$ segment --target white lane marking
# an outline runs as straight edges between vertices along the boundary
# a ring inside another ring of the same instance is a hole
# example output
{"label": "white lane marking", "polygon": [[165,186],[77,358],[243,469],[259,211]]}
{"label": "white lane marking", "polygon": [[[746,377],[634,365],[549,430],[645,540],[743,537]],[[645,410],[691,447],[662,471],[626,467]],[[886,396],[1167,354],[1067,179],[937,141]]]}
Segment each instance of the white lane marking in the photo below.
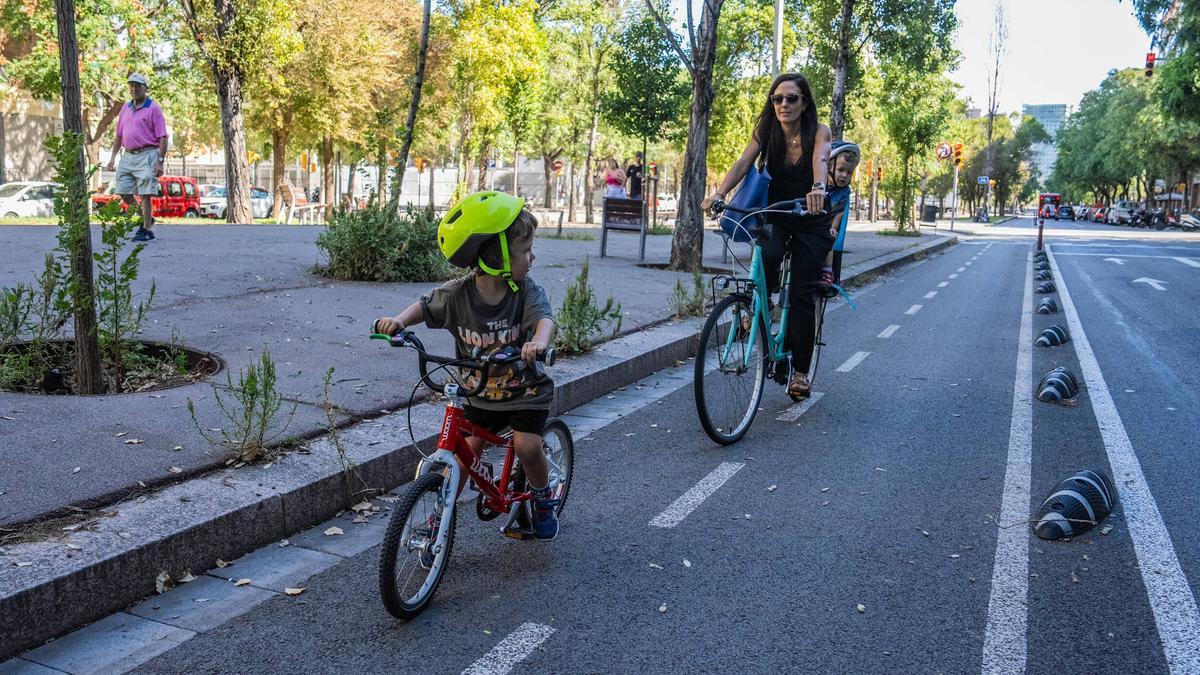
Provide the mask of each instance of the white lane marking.
{"label": "white lane marking", "polygon": [[938,287],[941,288],[947,287],[950,283],[947,281],[943,281],[938,284]]}
{"label": "white lane marking", "polygon": [[1086,387],[1102,437],[1122,505],[1169,669],[1174,673],[1200,673],[1200,610],[1179,562],[1172,542],[1099,366],[1058,266],[1054,251],[1047,245],[1049,262],[1056,278],[1059,294]]}
{"label": "white lane marking", "polygon": [[795,422],[805,412],[825,395],[821,392],[812,392],[810,396],[802,401],[793,405],[778,415],[777,420],[787,422]]}
{"label": "white lane marking", "polygon": [[1200,268],[1200,261],[1185,257],[1173,257],[1173,259],[1177,261],[1190,267],[1196,268]]}
{"label": "white lane marking", "polygon": [[924,299],[931,299],[937,295],[939,291],[929,291],[924,297]]}
{"label": "white lane marking", "polygon": [[[999,673],[1022,673],[1026,670],[1027,647],[1027,614],[1029,533],[1023,524],[1029,517],[1032,431],[1032,282],[1026,280],[1022,301],[1006,470],[1002,499],[984,644],[982,672],[986,674]],[[1032,251],[1027,256],[1027,268],[1032,267]]]}
{"label": "white lane marking", "polygon": [[886,339],[891,337],[900,327],[899,325],[895,325],[893,324],[884,329],[877,337],[882,339]]}
{"label": "white lane marking", "polygon": [[1165,283],[1164,281],[1146,277],[1143,277],[1133,280],[1133,284],[1142,283],[1147,284],[1159,291],[1164,291],[1167,289],[1161,284]]}
{"label": "white lane marking", "polygon": [[958,274],[956,273],[948,275],[949,280],[950,279],[954,279],[958,277]]}
{"label": "white lane marking", "polygon": [[965,261],[964,266],[969,266],[973,264],[973,261],[970,260],[966,262]]}
{"label": "white lane marking", "polygon": [[463,671],[463,675],[503,675],[511,671],[514,666],[526,658],[555,632],[554,628],[541,624],[526,622],[505,638],[486,654]]}
{"label": "white lane marking", "polygon": [[723,462],[715,469],[698,483],[686,492],[661,513],[649,522],[650,526],[669,528],[675,527],[744,466],[744,463],[730,462]]}
{"label": "white lane marking", "polygon": [[859,351],[849,358],[849,359],[836,369],[837,372],[849,372],[854,368],[865,360],[870,354],[871,352]]}
{"label": "white lane marking", "polygon": [[957,273],[962,273],[966,271],[966,267],[964,265],[956,270]]}
{"label": "white lane marking", "polygon": [[907,315],[915,315],[924,305],[918,304],[914,304],[904,313]]}

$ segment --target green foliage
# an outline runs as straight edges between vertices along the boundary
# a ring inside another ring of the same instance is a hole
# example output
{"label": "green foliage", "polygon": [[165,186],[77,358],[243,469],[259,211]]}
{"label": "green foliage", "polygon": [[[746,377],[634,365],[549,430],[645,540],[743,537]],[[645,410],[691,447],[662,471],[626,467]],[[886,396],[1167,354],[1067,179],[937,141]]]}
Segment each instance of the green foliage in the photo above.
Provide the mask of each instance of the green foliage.
{"label": "green foliage", "polygon": [[335,368],[331,366],[327,371],[323,380],[323,390],[321,406],[326,415],[326,423],[327,439],[337,453],[339,464],[342,468],[343,485],[347,506],[354,503],[361,494],[374,492],[367,485],[358,470],[358,465],[350,456],[347,448],[341,436],[337,421],[337,415],[341,412],[341,408],[332,401],[331,392]]}
{"label": "green foliage", "polygon": [[602,333],[606,323],[612,323],[612,336],[620,330],[622,317],[621,312],[621,305],[610,296],[603,307],[597,306],[594,292],[588,281],[589,271],[589,262],[585,259],[579,274],[575,281],[568,286],[563,302],[556,316],[558,327],[558,336],[556,340],[559,352],[563,354],[572,354],[585,353],[592,350],[594,346],[593,339]]}
{"label": "green foliage", "polygon": [[603,96],[601,108],[604,118],[620,132],[639,139],[653,139],[659,136],[671,121],[678,119],[682,103],[690,92],[690,88],[668,38],[648,13],[636,14],[616,39],[618,55],[609,65],[614,77],[614,87]]}
{"label": "green foliage", "polygon": [[316,243],[328,259],[327,274],[341,280],[392,282],[438,281],[453,277],[457,272],[443,257],[437,245],[437,218],[431,209],[411,209],[398,213],[381,204],[372,204],[366,209],[336,212],[325,231],[318,236]]}
{"label": "green foliage", "polygon": [[697,268],[693,273],[691,288],[686,287],[682,281],[677,278],[670,303],[675,316],[684,317],[695,317],[704,316],[706,307],[706,291],[701,271]]}
{"label": "green foliage", "polygon": [[884,127],[899,156],[900,168],[889,173],[886,179],[895,200],[894,218],[898,229],[915,228],[912,213],[918,179],[914,169],[914,160],[929,159],[947,120],[953,99],[951,85],[943,75],[923,75],[910,72],[901,64],[885,64],[884,73],[891,86],[881,96]]}
{"label": "green foliage", "polygon": [[293,403],[283,427],[273,435],[268,435],[277,416],[284,408],[285,401],[278,391],[275,365],[266,349],[259,360],[239,372],[235,383],[232,372],[227,373],[227,382],[224,388],[212,385],[213,396],[222,415],[225,419],[214,435],[201,425],[192,400],[188,398],[188,409],[196,429],[206,441],[225,448],[232,454],[226,464],[276,458],[280,450],[268,446],[285,432],[295,414],[297,404]]}
{"label": "green foliage", "polygon": [[123,259],[122,252],[130,241],[130,235],[138,224],[131,212],[122,212],[118,202],[114,201],[105,205],[98,215],[101,231],[102,249],[93,254],[97,270],[95,284],[99,339],[103,361],[118,383],[123,379],[130,350],[156,294],[156,284],[152,282],[146,300],[136,300],[131,287],[138,276],[139,256],[145,245],[138,242]]}

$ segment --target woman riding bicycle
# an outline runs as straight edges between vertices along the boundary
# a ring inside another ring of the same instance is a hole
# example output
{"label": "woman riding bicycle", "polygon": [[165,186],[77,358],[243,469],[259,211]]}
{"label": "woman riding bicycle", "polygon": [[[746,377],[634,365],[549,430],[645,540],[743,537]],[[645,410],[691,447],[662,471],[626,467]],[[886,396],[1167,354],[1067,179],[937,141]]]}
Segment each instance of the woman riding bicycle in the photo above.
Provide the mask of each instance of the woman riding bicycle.
{"label": "woman riding bicycle", "polygon": [[[791,199],[802,199],[811,215],[802,217],[781,213],[766,214],[771,233],[763,248],[767,282],[772,293],[782,286],[779,271],[785,252],[791,252],[789,304],[789,324],[787,346],[791,353],[791,375],[787,382],[789,395],[795,398],[807,397],[812,392],[808,376],[816,328],[816,303],[813,293],[820,279],[827,254],[831,251],[836,233],[826,194],[825,179],[831,139],[830,129],[819,122],[810,86],[802,74],[790,73],[779,76],[772,84],[752,137],[743,154],[730,168],[717,191],[701,203],[706,212],[716,200],[724,201],[726,194],[744,178],[750,167],[756,163],[765,167],[771,177],[767,201],[773,203]],[[787,374],[776,372],[779,380]]]}

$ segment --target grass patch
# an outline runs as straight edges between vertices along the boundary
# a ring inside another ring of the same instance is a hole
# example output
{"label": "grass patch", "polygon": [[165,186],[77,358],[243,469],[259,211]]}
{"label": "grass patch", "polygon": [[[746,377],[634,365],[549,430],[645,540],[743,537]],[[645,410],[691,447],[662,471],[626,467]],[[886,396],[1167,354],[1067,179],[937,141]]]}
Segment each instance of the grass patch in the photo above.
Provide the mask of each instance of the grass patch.
{"label": "grass patch", "polygon": [[552,232],[548,229],[544,231],[540,228],[536,232],[536,237],[540,239],[563,240],[586,241],[592,241],[596,239],[595,235],[585,232],[577,232],[565,231],[560,234]]}
{"label": "grass patch", "polygon": [[663,235],[673,235],[674,231],[673,227],[662,225],[657,225],[647,229],[647,234],[656,236]]}
{"label": "grass patch", "polygon": [[921,233],[916,230],[910,230],[906,229],[902,230],[891,228],[878,230],[876,234],[883,236],[892,236],[918,238],[921,237]]}

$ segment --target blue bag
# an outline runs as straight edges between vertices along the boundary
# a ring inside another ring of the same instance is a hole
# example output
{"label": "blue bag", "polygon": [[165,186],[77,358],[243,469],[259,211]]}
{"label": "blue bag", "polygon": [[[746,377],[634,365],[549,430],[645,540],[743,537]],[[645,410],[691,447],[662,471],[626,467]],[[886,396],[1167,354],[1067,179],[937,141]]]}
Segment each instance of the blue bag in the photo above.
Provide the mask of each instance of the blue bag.
{"label": "blue bag", "polygon": [[[755,210],[765,208],[768,204],[768,193],[771,177],[764,161],[761,170],[755,163],[748,171],[738,190],[729,202],[730,206],[745,210]],[[762,216],[746,217],[741,213],[722,212],[719,225],[732,242],[751,242],[753,238],[750,233],[760,222]]]}

